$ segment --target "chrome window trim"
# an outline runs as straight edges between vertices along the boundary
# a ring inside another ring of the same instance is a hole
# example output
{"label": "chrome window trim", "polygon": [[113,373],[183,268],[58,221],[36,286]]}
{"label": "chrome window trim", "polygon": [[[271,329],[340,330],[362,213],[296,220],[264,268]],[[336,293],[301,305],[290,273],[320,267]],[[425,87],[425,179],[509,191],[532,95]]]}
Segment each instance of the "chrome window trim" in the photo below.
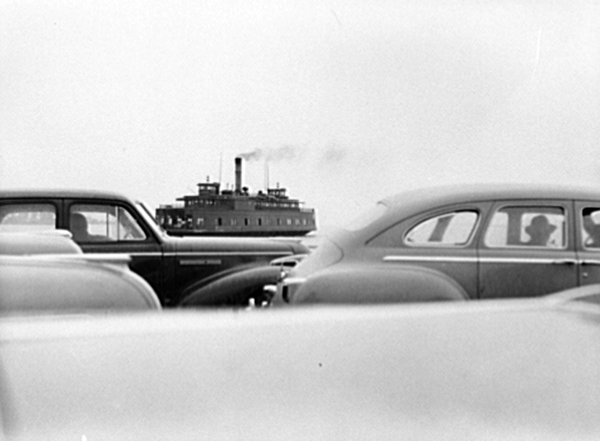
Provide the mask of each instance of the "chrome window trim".
{"label": "chrome window trim", "polygon": [[[187,258],[191,257],[214,256],[255,256],[259,255],[268,256],[290,256],[294,254],[291,252],[275,252],[277,251],[269,252],[237,252],[233,251],[221,252],[181,252],[183,253],[171,252],[163,253],[159,251],[153,252],[111,252],[110,255],[123,255],[141,257],[182,257]],[[94,251],[93,254],[103,254],[100,252]]]}
{"label": "chrome window trim", "polygon": [[254,256],[258,255],[271,256],[289,256],[294,254],[291,252],[244,252],[229,251],[225,252],[183,252],[179,253],[175,252],[169,252],[165,253],[159,252],[124,252],[123,254],[134,256],[153,256],[176,257],[184,257],[207,256],[238,256],[242,255],[247,256]]}
{"label": "chrome window trim", "polygon": [[520,264],[522,263],[529,264],[533,263],[538,264],[581,264],[581,260],[573,258],[572,259],[566,258],[567,259],[555,258],[533,258],[535,257],[527,258],[526,257],[520,258],[511,258],[489,257],[480,257],[479,259],[480,263],[513,263]]}
{"label": "chrome window trim", "polygon": [[580,264],[588,262],[590,259],[576,259],[538,258],[533,257],[513,258],[491,257],[476,257],[436,256],[400,256],[388,255],[383,258],[383,262],[407,262],[411,261],[418,262],[439,262],[462,263],[484,263],[488,264],[493,263],[511,263],[520,264],[524,263],[547,264],[557,264],[561,263],[566,264]]}
{"label": "chrome window trim", "polygon": [[436,256],[399,256],[389,255],[382,258],[386,262],[404,262],[408,261],[427,262],[438,262],[467,263],[477,263],[479,258],[474,257]]}
{"label": "chrome window trim", "polygon": [[166,257],[178,257],[201,256],[261,256],[290,256],[294,254],[290,251],[285,252],[279,251],[212,251],[208,252],[169,252],[162,254]]}

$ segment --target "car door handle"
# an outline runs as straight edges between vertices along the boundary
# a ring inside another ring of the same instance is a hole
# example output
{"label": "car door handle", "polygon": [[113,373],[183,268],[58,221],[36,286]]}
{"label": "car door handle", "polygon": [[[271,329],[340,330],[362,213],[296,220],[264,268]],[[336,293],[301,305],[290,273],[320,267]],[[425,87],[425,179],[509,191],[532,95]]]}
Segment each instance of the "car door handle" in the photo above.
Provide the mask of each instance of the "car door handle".
{"label": "car door handle", "polygon": [[576,260],[572,259],[558,259],[560,260],[556,260],[552,261],[552,264],[555,265],[574,265],[578,262]]}

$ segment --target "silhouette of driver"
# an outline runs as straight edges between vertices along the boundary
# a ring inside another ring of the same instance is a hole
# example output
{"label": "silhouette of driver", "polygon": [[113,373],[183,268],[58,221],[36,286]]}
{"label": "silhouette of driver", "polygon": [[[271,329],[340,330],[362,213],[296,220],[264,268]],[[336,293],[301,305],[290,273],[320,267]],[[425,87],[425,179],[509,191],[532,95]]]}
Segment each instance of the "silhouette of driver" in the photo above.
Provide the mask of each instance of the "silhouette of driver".
{"label": "silhouette of driver", "polygon": [[70,230],[73,236],[73,240],[77,242],[82,242],[89,241],[91,238],[88,232],[88,226],[86,217],[80,213],[72,213],[70,219]]}
{"label": "silhouette of driver", "polygon": [[536,215],[531,221],[530,225],[525,228],[525,232],[530,236],[530,240],[526,243],[529,245],[540,246],[544,246],[548,245],[548,242],[552,233],[556,230],[556,226],[550,223],[545,215]]}

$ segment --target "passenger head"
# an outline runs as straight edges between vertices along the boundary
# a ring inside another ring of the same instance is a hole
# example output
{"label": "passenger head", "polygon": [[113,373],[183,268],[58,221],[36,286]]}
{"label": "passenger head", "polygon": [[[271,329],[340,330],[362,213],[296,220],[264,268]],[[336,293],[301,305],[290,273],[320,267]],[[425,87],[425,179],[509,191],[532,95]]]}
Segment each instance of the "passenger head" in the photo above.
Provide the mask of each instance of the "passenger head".
{"label": "passenger head", "polygon": [[529,226],[525,227],[525,232],[530,236],[530,240],[527,244],[534,245],[547,245],[549,239],[552,233],[556,230],[556,226],[550,223],[547,218],[543,215],[536,215],[532,220]]}
{"label": "passenger head", "polygon": [[73,239],[76,241],[82,241],[87,239],[88,235],[88,230],[87,232],[88,225],[85,216],[80,213],[72,213],[70,217],[70,230],[73,235]]}
{"label": "passenger head", "polygon": [[583,211],[583,227],[588,236],[585,242],[586,246],[596,247],[600,247],[600,224],[596,224],[593,220],[592,215],[595,210],[588,210]]}

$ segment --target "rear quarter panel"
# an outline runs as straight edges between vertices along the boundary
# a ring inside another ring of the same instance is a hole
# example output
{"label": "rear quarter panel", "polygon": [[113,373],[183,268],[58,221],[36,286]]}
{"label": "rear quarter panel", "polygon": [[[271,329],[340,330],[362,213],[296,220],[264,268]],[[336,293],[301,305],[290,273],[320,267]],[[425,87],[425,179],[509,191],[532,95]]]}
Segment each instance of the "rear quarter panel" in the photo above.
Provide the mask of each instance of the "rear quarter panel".
{"label": "rear quarter panel", "polygon": [[452,279],[441,272],[422,267],[405,265],[392,271],[384,266],[376,266],[366,267],[357,265],[333,267],[313,275],[295,292],[290,300],[292,304],[305,303],[401,303],[454,300],[467,300],[468,296],[464,289]]}

